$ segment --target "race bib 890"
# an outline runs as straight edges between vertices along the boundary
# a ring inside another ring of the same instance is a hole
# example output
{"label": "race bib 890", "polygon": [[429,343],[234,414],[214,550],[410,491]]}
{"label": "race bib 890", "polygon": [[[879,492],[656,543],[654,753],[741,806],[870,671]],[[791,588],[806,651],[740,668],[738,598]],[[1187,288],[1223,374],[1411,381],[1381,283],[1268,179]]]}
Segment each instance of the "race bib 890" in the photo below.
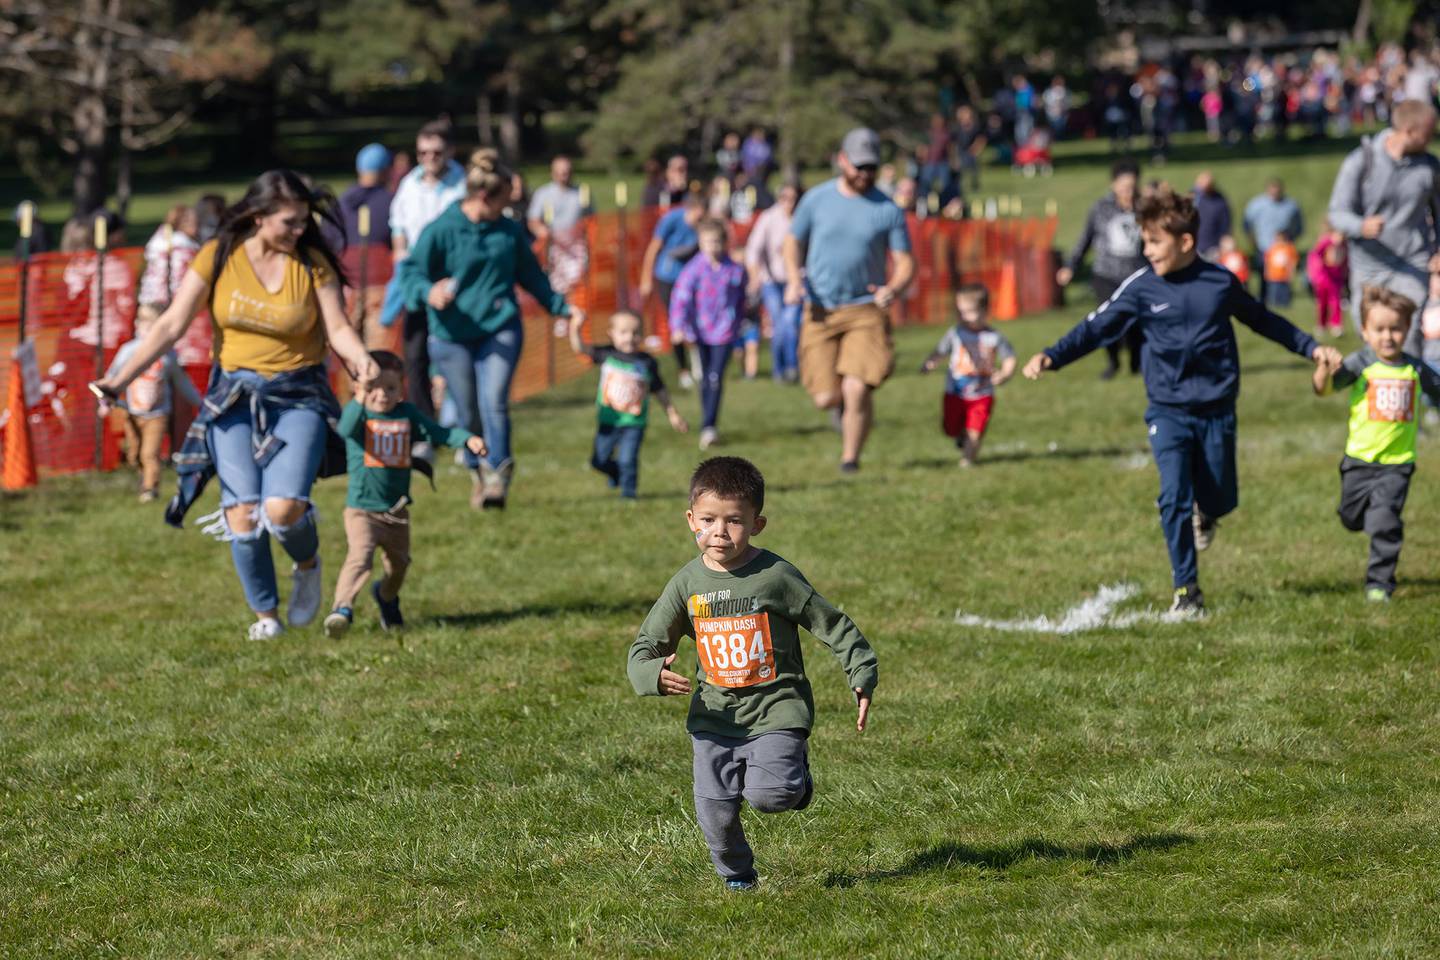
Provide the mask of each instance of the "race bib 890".
{"label": "race bib 890", "polygon": [[729,688],[743,688],[773,679],[776,671],[768,614],[761,612],[742,616],[713,618],[694,617],[693,622],[700,667],[712,685]]}
{"label": "race bib 890", "polygon": [[1370,421],[1397,422],[1408,422],[1414,419],[1415,381],[1410,379],[1369,379],[1367,387],[1368,412]]}

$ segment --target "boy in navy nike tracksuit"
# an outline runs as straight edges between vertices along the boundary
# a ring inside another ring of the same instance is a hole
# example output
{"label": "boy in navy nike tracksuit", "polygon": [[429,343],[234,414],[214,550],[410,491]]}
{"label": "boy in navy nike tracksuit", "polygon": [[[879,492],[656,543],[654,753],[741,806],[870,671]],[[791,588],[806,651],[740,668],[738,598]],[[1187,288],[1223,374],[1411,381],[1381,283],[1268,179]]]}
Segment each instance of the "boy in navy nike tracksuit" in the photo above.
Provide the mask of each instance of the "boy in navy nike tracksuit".
{"label": "boy in navy nike tracksuit", "polygon": [[1149,403],[1146,418],[1152,450],[1160,475],[1159,512],[1172,566],[1175,597],[1172,612],[1194,616],[1204,612],[1195,551],[1206,548],[1217,520],[1238,506],[1235,442],[1235,404],[1239,389],[1239,354],[1231,318],[1237,319],[1263,336],[1316,363],[1340,361],[1338,355],[1256,301],[1226,268],[1199,259],[1194,244],[1199,222],[1191,199],[1164,188],[1140,203],[1138,213],[1148,266],[1135,272],[1118,287],[1115,294],[1048,349],[1034,356],[1026,365],[1025,376],[1036,380],[1044,370],[1057,370],[1138,327],[1143,334],[1142,367]]}

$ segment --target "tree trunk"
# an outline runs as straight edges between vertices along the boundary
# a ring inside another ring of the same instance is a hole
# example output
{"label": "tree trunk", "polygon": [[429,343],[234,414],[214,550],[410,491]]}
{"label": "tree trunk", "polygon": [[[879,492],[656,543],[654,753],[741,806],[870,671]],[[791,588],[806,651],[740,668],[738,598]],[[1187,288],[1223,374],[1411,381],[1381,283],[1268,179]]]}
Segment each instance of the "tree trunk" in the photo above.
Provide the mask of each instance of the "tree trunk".
{"label": "tree trunk", "polygon": [[783,182],[799,183],[800,177],[799,165],[796,154],[793,131],[791,127],[791,109],[795,53],[793,30],[787,28],[781,36],[777,59],[778,85],[780,92],[780,108],[777,114],[777,136],[778,140],[776,153]]}
{"label": "tree trunk", "polygon": [[1352,32],[1352,41],[1357,47],[1367,44],[1370,27],[1370,23],[1373,13],[1373,0],[1360,0],[1355,21]]}
{"label": "tree trunk", "polygon": [[73,111],[73,120],[78,148],[73,183],[74,214],[78,217],[87,217],[102,206],[106,200],[107,140],[108,112],[103,98],[97,94],[88,93],[80,96]]}
{"label": "tree trunk", "polygon": [[483,89],[477,96],[476,111],[479,145],[485,147],[493,147],[495,141],[493,125],[493,99],[488,89]]}
{"label": "tree trunk", "polygon": [[506,161],[512,164],[518,162],[521,152],[521,100],[520,79],[517,71],[512,70],[506,73],[505,84],[506,101],[504,114],[500,120],[500,133],[501,151]]}

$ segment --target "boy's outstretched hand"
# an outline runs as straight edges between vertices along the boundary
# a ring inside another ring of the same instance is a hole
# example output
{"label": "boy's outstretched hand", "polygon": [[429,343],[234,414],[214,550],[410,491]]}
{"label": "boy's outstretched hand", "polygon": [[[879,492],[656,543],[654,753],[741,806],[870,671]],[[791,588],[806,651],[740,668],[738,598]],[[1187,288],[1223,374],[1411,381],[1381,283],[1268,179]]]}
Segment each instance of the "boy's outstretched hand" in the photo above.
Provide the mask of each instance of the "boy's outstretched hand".
{"label": "boy's outstretched hand", "polygon": [[857,716],[857,732],[863,733],[866,727],[869,711],[871,704],[871,697],[863,693],[862,689],[857,687],[853,689],[857,696],[858,711]]}
{"label": "boy's outstretched hand", "polygon": [[1336,348],[1326,345],[1317,345],[1311,355],[1312,361],[1319,367],[1333,371],[1338,370],[1343,363],[1343,357]]}
{"label": "boy's outstretched hand", "polygon": [[466,442],[466,447],[470,452],[476,456],[484,456],[488,451],[488,447],[483,437],[477,436],[471,436]]}
{"label": "boy's outstretched hand", "polygon": [[1052,368],[1053,362],[1049,356],[1042,352],[1032,356],[1023,369],[1023,375],[1030,380],[1038,380],[1043,373]]}
{"label": "boy's outstretched hand", "polygon": [[672,653],[663,662],[658,682],[658,689],[661,695],[682,695],[691,693],[691,684],[688,678],[669,669],[670,665],[676,660],[676,654]]}

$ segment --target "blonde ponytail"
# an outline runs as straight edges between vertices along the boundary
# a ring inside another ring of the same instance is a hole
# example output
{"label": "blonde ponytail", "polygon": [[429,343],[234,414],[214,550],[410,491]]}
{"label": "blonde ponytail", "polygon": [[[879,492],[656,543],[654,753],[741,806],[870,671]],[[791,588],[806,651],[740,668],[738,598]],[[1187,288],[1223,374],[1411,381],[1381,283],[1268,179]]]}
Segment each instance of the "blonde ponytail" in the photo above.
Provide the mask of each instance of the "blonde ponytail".
{"label": "blonde ponytail", "polygon": [[471,197],[482,196],[493,196],[502,192],[508,195],[511,188],[511,173],[500,160],[498,152],[492,148],[479,148],[471,154],[466,177],[467,195]]}

